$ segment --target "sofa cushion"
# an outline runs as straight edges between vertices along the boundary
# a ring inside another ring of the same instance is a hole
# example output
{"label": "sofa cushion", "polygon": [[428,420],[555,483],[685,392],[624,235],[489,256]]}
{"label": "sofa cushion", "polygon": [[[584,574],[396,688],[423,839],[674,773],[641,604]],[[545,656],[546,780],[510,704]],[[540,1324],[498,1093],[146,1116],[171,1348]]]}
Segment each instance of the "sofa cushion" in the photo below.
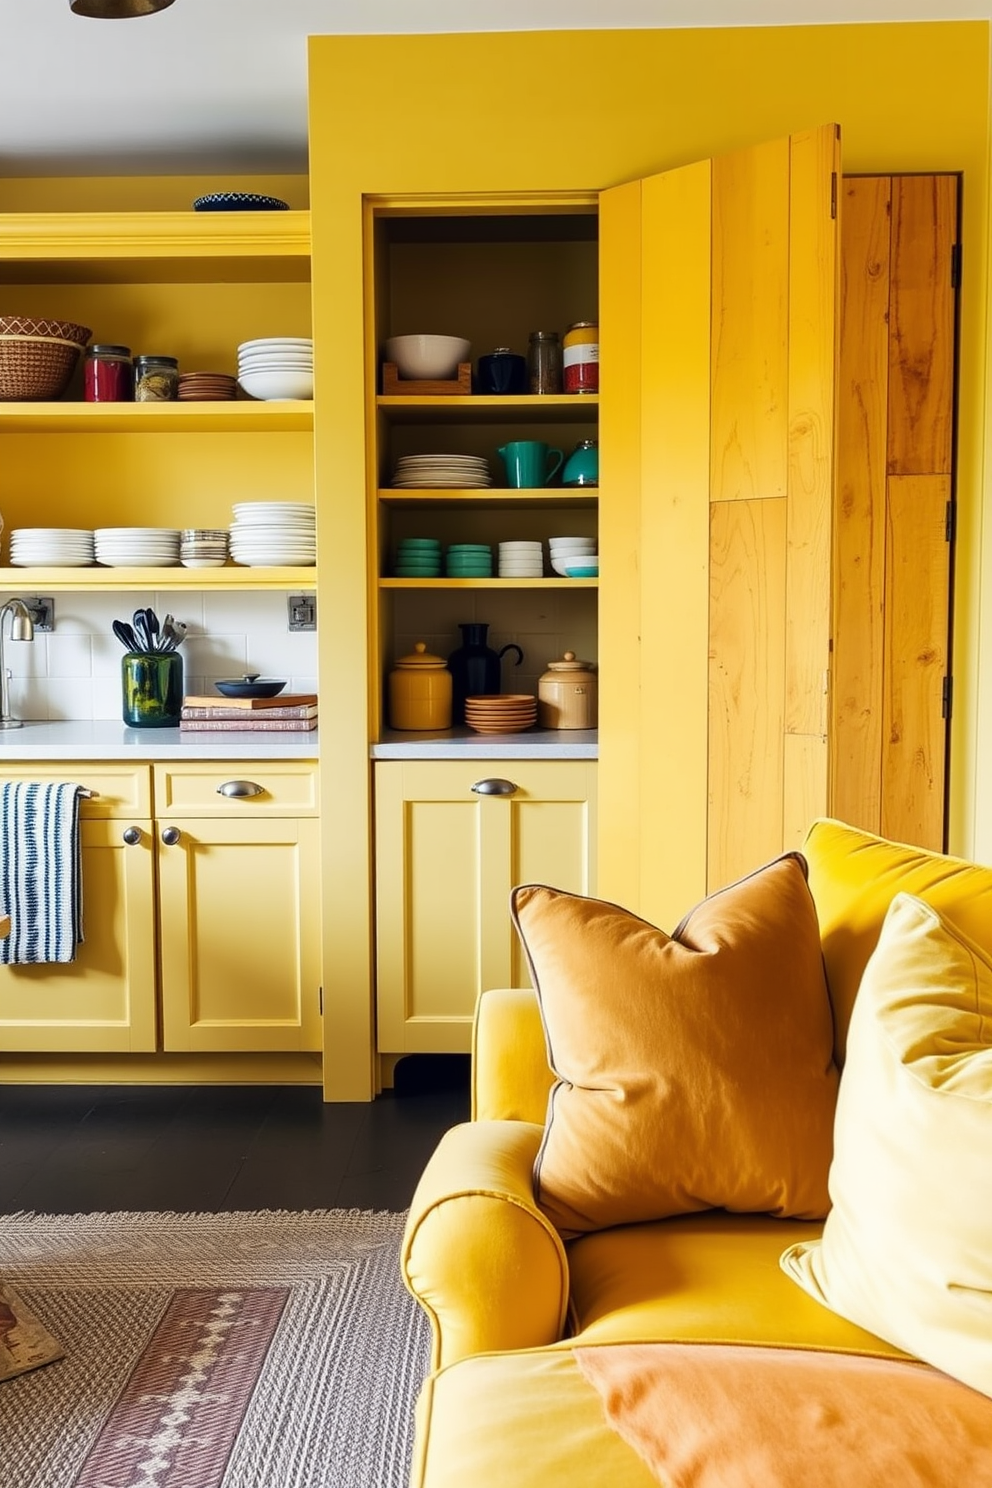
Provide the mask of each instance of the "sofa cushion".
{"label": "sofa cushion", "polygon": [[895,894],[901,891],[918,896],[946,915],[987,953],[992,956],[992,869],[960,859],[885,839],[829,818],[812,823],[802,849],[809,866],[809,882],[818,915],[827,980],[835,1021],[835,1059],[842,1068],[851,1014],[864,969],[876,944],[885,914]]}
{"label": "sofa cushion", "polygon": [[837,1077],[831,1054],[833,1034],[816,918],[802,857],[792,852],[710,897],[690,913],[671,936],[615,905],[537,885],[517,887],[511,897],[512,915],[525,947],[541,1008],[555,1084],[551,1092],[544,1138],[536,1164],[537,1199],[553,1223],[566,1235],[714,1207],[813,1218],[825,1215]]}
{"label": "sofa cushion", "polygon": [[899,893],[892,902],[855,1005],[837,1113],[836,1152],[829,1181],[834,1205],[819,1243],[792,1246],[783,1256],[784,1268],[825,1305],[981,1391],[992,1393],[992,959],[918,897]]}

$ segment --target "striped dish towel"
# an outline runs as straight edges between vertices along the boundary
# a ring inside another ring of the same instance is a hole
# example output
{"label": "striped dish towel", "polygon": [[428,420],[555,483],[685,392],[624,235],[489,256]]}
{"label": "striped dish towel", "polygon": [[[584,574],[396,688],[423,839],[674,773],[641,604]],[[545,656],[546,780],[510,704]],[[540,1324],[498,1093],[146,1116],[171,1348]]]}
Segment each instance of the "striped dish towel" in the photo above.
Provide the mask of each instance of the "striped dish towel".
{"label": "striped dish towel", "polygon": [[11,915],[10,936],[0,940],[0,964],[68,963],[75,959],[77,943],[83,942],[81,852],[79,825],[79,801],[83,787],[70,783],[7,782],[0,785],[0,906]]}

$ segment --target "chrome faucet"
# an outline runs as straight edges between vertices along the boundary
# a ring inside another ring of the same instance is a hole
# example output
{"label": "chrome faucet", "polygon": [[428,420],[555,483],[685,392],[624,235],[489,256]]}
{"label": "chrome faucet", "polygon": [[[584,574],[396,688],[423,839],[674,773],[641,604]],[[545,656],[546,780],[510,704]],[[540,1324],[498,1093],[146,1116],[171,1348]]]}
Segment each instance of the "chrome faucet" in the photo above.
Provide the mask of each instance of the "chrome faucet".
{"label": "chrome faucet", "polygon": [[34,623],[24,602],[17,598],[11,598],[0,609],[0,730],[22,727],[22,721],[11,716],[9,697],[9,674],[5,665],[3,641],[4,622],[7,615],[11,614],[10,637],[11,641],[32,641],[34,637]]}

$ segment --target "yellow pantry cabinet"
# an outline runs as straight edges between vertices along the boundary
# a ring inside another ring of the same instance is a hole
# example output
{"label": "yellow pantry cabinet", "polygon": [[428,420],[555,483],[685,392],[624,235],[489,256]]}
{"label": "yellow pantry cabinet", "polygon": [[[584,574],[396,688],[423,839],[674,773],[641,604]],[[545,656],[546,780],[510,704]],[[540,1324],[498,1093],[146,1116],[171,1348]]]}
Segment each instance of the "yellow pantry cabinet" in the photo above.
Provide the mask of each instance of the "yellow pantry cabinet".
{"label": "yellow pantry cabinet", "polygon": [[143,1053],[316,1051],[321,1044],[316,770],[310,762],[242,763],[178,764],[121,768],[85,763],[3,770],[3,779],[76,780],[93,794],[81,802],[84,941],[73,964],[0,967],[0,1051],[7,1053]]}
{"label": "yellow pantry cabinet", "polygon": [[470,1049],[472,1013],[479,992],[488,987],[530,985],[528,970],[508,914],[508,895],[514,883],[542,882],[582,894],[595,893],[595,761],[497,760],[493,761],[380,761],[375,764],[378,1045],[380,1053],[458,1052]]}

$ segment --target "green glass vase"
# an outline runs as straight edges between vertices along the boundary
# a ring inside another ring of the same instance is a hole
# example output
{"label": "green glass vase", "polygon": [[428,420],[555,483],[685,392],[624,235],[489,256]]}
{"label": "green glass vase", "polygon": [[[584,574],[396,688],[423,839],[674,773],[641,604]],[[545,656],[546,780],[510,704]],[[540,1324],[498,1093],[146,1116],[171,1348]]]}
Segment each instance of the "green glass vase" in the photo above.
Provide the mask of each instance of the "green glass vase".
{"label": "green glass vase", "polygon": [[127,652],[122,659],[123,721],[131,727],[179,727],[184,690],[182,658],[177,651],[164,652]]}

